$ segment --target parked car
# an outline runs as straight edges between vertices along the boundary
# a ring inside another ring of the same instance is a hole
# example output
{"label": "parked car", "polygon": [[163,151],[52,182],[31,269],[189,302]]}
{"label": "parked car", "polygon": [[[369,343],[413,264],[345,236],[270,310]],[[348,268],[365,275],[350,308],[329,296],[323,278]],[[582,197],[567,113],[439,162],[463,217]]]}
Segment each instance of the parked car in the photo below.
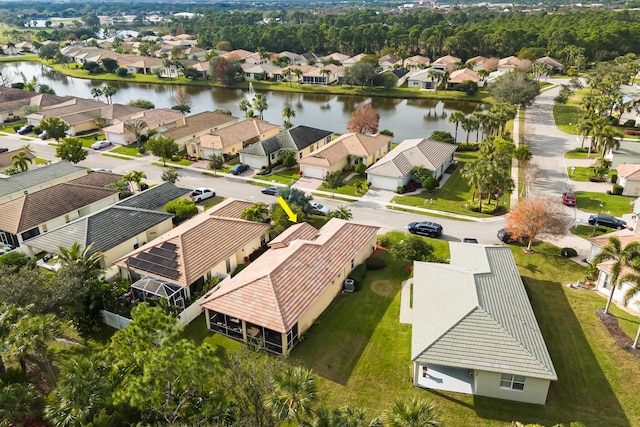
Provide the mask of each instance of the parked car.
{"label": "parked car", "polygon": [[569,206],[576,206],[576,197],[574,193],[570,192],[564,192],[562,195],[562,201],[564,205]]}
{"label": "parked car", "polygon": [[18,129],[17,133],[21,135],[27,134],[33,131],[34,126],[29,124],[27,125],[25,125]]}
{"label": "parked car", "polygon": [[611,228],[620,230],[626,228],[627,225],[625,221],[616,218],[610,215],[605,215],[599,214],[601,215],[591,215],[588,220],[589,225],[600,225]]}
{"label": "parked car", "polygon": [[504,229],[500,229],[497,233],[497,236],[499,240],[503,242],[508,244],[515,243],[522,243],[528,240],[528,237],[524,236],[520,238],[517,238]]}
{"label": "parked car", "polygon": [[103,148],[105,148],[111,145],[111,141],[107,140],[102,140],[94,142],[91,146],[91,148],[95,150],[99,150]]}
{"label": "parked car", "polygon": [[311,202],[310,204],[313,210],[317,213],[324,216],[329,215],[331,211],[330,208],[327,207],[317,202]]}
{"label": "parked car", "polygon": [[48,131],[44,130],[38,135],[40,139],[44,140],[47,139],[47,132]]}
{"label": "parked car", "polygon": [[413,222],[409,223],[407,227],[410,233],[423,236],[434,237],[440,237],[443,231],[443,227],[439,224],[434,222],[428,221],[423,221],[421,222]]}
{"label": "parked car", "polygon": [[277,195],[278,193],[279,187],[275,186],[268,186],[270,187],[263,188],[261,191],[263,194],[272,195]]}
{"label": "parked car", "polygon": [[245,171],[249,169],[249,166],[246,164],[241,163],[233,166],[230,170],[230,172],[234,175],[238,175]]}
{"label": "parked car", "polygon": [[215,190],[208,188],[197,188],[192,191],[190,195],[190,199],[195,203],[202,201],[215,196],[216,195]]}
{"label": "parked car", "polygon": [[9,150],[8,148],[4,147],[0,147],[0,153],[8,152]]}

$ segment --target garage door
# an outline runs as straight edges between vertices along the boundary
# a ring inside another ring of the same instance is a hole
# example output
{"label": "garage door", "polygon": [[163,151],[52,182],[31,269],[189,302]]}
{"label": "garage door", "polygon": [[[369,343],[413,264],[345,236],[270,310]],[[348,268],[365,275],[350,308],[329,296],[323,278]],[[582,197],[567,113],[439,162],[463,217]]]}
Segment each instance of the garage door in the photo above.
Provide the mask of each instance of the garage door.
{"label": "garage door", "polygon": [[251,168],[260,170],[263,166],[267,166],[266,165],[261,157],[254,156],[248,155],[243,155],[241,152],[240,157],[240,162],[249,165]]}
{"label": "garage door", "polygon": [[386,190],[395,191],[401,182],[401,180],[396,178],[388,177],[377,175],[368,175],[368,179],[370,180],[372,188],[382,189]]}
{"label": "garage door", "polygon": [[325,169],[320,167],[309,166],[301,165],[303,172],[303,176],[311,178],[324,179],[325,175]]}

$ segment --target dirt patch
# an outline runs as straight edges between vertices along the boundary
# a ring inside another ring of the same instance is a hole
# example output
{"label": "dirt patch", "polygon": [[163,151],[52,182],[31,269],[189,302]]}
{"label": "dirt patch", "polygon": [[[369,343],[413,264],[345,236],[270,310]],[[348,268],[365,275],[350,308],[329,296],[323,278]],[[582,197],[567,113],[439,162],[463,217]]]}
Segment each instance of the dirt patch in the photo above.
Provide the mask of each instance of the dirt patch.
{"label": "dirt patch", "polygon": [[596,313],[615,341],[618,346],[630,353],[636,356],[640,356],[640,349],[632,347],[633,343],[633,339],[626,335],[619,326],[618,319],[614,316],[605,313],[603,308],[596,310]]}
{"label": "dirt patch", "polygon": [[394,286],[392,281],[386,280],[378,280],[373,282],[372,282],[370,286],[372,291],[377,294],[381,296],[392,296],[394,293]]}
{"label": "dirt patch", "polygon": [[388,250],[385,247],[377,245],[375,250],[372,252],[371,257],[375,257],[379,256],[382,252]]}

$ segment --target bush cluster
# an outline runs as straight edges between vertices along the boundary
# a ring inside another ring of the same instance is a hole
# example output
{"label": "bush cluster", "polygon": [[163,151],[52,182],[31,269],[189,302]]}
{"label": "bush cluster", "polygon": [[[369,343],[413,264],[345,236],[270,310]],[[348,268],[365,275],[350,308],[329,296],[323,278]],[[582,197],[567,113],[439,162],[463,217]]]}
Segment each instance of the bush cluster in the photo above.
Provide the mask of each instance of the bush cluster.
{"label": "bush cluster", "polygon": [[377,257],[370,257],[365,260],[366,269],[369,270],[382,270],[386,268],[386,263],[383,258]]}
{"label": "bush cluster", "polygon": [[564,257],[569,258],[577,256],[577,251],[573,248],[568,247],[564,247],[563,249],[562,247],[560,254]]}

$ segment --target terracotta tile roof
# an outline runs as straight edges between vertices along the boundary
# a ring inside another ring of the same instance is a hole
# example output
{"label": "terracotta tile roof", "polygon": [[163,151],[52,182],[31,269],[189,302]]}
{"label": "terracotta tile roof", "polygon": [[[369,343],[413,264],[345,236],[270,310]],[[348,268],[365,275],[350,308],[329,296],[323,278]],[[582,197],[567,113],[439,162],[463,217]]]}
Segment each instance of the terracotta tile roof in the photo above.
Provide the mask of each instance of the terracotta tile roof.
{"label": "terracotta tile roof", "polygon": [[483,56],[476,56],[472,58],[469,58],[465,63],[467,64],[473,62],[477,65],[480,65],[489,59]]}
{"label": "terracotta tile roof", "polygon": [[602,247],[607,245],[610,237],[617,237],[620,241],[623,248],[627,246],[629,243],[636,242],[640,242],[640,234],[637,234],[631,230],[627,229],[623,229],[621,230],[617,230],[609,233],[594,237],[588,239],[591,243],[597,246]]}
{"label": "terracotta tile roof", "polygon": [[215,208],[208,211],[209,215],[219,217],[240,219],[242,212],[246,209],[252,206],[255,203],[247,201],[234,199],[227,199],[215,206]]}
{"label": "terracotta tile roof", "polygon": [[254,54],[254,52],[251,52],[246,50],[240,49],[238,49],[225,53],[222,57],[229,60],[236,60],[241,61]]}
{"label": "terracotta tile roof", "polygon": [[556,59],[548,56],[544,56],[536,60],[535,62],[543,63],[548,66],[551,67],[563,67],[562,63]]}
{"label": "terracotta tile roof", "polygon": [[166,242],[172,243],[175,247],[178,277],[174,278],[137,269],[141,273],[168,281],[186,287],[200,278],[213,268],[238,252],[251,241],[264,234],[270,228],[269,224],[255,222],[234,218],[223,218],[214,214],[224,212],[217,212],[218,209],[231,209],[227,204],[216,206],[211,210],[200,214],[181,224],[170,231],[130,253],[115,264],[126,268],[129,259],[135,257],[142,252],[148,252],[155,247],[159,247]]}
{"label": "terracotta tile roof", "polygon": [[356,133],[348,133],[341,136],[333,141],[301,159],[298,163],[307,165],[330,166],[343,159],[350,154],[359,156],[366,157],[372,154],[382,147],[386,146],[393,137],[379,134],[375,135],[367,135]]}
{"label": "terracotta tile roof", "polygon": [[277,248],[286,246],[294,240],[302,239],[303,240],[311,240],[319,231],[309,223],[303,222],[304,223],[297,224],[290,227],[269,242],[269,246],[273,248]]}
{"label": "terracotta tile roof", "polygon": [[303,64],[301,65],[289,65],[289,66],[274,70],[271,74],[282,74],[283,71],[288,69],[292,71],[292,75],[291,78],[296,78],[296,76],[293,72],[293,70],[298,69],[302,71],[304,76],[304,74],[317,68],[313,66],[309,65]]}
{"label": "terracotta tile roof", "polygon": [[[615,265],[616,261],[614,260],[610,260],[596,265],[597,268],[609,273],[611,273],[614,265]],[[625,265],[626,266],[623,266],[621,270],[620,275],[623,276],[630,274],[637,274],[637,272],[629,266]]]}
{"label": "terracotta tile roof", "polygon": [[222,150],[248,140],[258,137],[265,133],[280,127],[263,120],[253,119],[246,119],[241,122],[230,125],[226,127],[202,136],[199,139],[202,147],[209,148],[215,150]]}
{"label": "terracotta tile roof", "polygon": [[378,62],[380,64],[384,63],[382,62],[387,62],[393,64],[394,64],[401,60],[401,58],[395,55],[391,54],[388,54],[381,57],[380,58]]}
{"label": "terracotta tile roof", "polygon": [[171,137],[177,140],[192,135],[215,128],[224,124],[237,121],[238,117],[215,112],[206,111],[200,113],[185,117],[185,125],[163,132],[164,135]]}
{"label": "terracotta tile roof", "polygon": [[448,83],[461,83],[465,81],[472,81],[476,83],[480,81],[480,77],[478,75],[476,71],[469,69],[466,68],[458,70],[452,72],[448,81]]}
{"label": "terracotta tile roof", "polygon": [[616,168],[620,176],[629,179],[640,179],[640,164],[619,164]]}
{"label": "terracotta tile roof", "polygon": [[447,55],[442,57],[441,57],[432,62],[432,65],[443,65],[454,64],[462,61],[460,60],[462,59],[453,56],[451,55]]}
{"label": "terracotta tile roof", "polygon": [[[23,148],[12,150],[0,154],[0,168],[9,167],[13,164],[11,157],[18,154],[19,152],[24,151],[25,153],[25,157],[30,159],[34,159],[37,157],[33,153]],[[35,163],[32,164],[35,165]]]}
{"label": "terracotta tile roof", "polygon": [[328,64],[321,67],[314,67],[310,70],[304,73],[303,75],[309,77],[322,77],[326,76],[322,73],[322,70],[329,70],[331,73],[331,75],[344,75],[344,67],[333,64]]}
{"label": "terracotta tile roof", "polygon": [[104,187],[107,185],[117,181],[121,179],[123,175],[108,172],[100,171],[90,171],[87,175],[68,181],[69,183],[73,184],[82,185],[86,185],[94,187]]}
{"label": "terracotta tile roof", "polygon": [[430,62],[430,58],[419,55],[416,55],[405,59],[404,62],[405,66],[410,65],[422,65],[420,64],[428,65]]}
{"label": "terracotta tile roof", "polygon": [[333,60],[341,62],[349,58],[349,56],[338,52],[335,52],[331,54],[320,58],[323,60]]}
{"label": "terracotta tile roof", "polygon": [[521,62],[521,60],[514,56],[510,56],[508,57],[499,59],[498,63],[499,67],[516,67],[520,66]]}
{"label": "terracotta tile roof", "polygon": [[118,190],[67,183],[61,183],[10,201],[0,205],[1,214],[0,219],[0,230],[6,231],[15,234],[29,230],[50,220],[57,218],[103,199],[117,194]]}
{"label": "terracotta tile roof", "polygon": [[237,317],[249,322],[283,333],[287,332],[314,303],[319,296],[340,276],[342,270],[357,253],[375,237],[379,227],[357,224],[333,218],[311,238],[290,241],[287,246],[270,249],[237,275],[221,284],[220,288],[201,305],[206,308]]}

